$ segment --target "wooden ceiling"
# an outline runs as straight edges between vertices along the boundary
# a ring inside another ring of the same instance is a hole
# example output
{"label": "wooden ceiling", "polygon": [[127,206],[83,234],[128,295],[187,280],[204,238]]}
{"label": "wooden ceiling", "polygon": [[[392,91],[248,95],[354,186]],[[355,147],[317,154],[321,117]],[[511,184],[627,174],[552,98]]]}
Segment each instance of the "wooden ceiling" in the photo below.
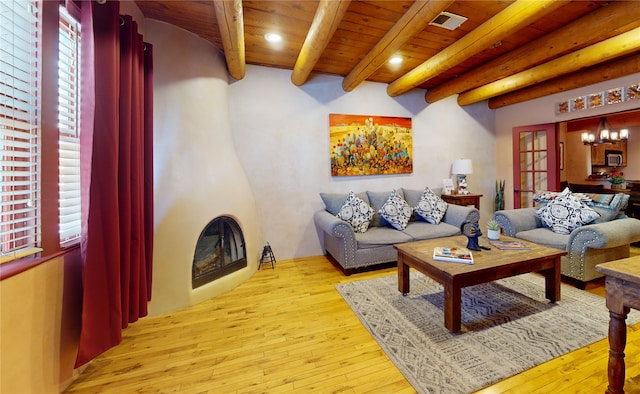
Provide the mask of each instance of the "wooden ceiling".
{"label": "wooden ceiling", "polygon": [[[429,104],[457,93],[460,106],[488,100],[491,109],[635,73],[640,71],[640,7],[637,0],[613,1],[518,0],[514,1],[450,0],[443,1],[363,0],[283,0],[252,1],[228,0],[190,1],[162,0],[158,1],[136,0],[145,17],[163,21],[185,29],[209,41],[224,53],[230,75],[239,80],[245,76],[245,63],[292,70],[292,84],[303,85],[316,74],[331,74],[343,77],[343,90],[352,91],[364,80],[386,83],[389,96],[398,96],[414,88],[427,89],[425,99]],[[443,11],[469,18],[453,31],[428,24]],[[263,36],[269,32],[278,32],[284,39],[278,47],[268,43]],[[395,66],[387,62],[394,55],[403,56],[403,63]]]}

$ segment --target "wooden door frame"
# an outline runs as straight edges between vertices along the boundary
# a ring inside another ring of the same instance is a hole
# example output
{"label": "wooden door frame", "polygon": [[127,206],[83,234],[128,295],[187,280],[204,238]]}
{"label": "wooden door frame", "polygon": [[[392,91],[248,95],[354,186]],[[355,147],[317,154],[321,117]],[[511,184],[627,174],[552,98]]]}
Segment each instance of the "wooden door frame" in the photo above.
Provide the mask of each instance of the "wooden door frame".
{"label": "wooden door frame", "polygon": [[[559,155],[558,128],[557,124],[553,123],[513,127],[512,132],[513,168],[513,202],[514,208],[521,208],[521,191],[520,187],[521,183],[520,152],[520,134],[523,132],[530,132],[544,130],[547,134],[547,143],[546,147],[547,157],[547,184],[549,189],[557,190],[560,185]],[[535,192],[535,181],[533,193]]]}

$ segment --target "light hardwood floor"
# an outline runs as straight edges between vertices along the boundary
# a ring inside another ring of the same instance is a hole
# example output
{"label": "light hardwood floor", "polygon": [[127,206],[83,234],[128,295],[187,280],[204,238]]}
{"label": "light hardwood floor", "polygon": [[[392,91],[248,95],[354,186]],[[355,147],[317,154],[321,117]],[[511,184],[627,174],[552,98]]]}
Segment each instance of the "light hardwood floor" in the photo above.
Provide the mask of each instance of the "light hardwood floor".
{"label": "light hardwood floor", "polygon": [[[142,319],[125,330],[122,343],[93,361],[66,392],[71,393],[129,393],[134,392],[225,393],[303,392],[338,393],[415,393],[413,389],[372,338],[334,288],[337,283],[395,274],[395,268],[359,273],[345,278],[324,256],[276,262],[275,269],[264,265],[250,280],[228,293],[185,310],[167,315]],[[498,383],[479,392],[483,394],[496,393],[603,393],[607,385],[608,340],[604,339]],[[625,388],[627,393],[640,392],[640,324],[628,329],[626,353],[627,370]],[[587,290],[600,295],[605,294],[602,282],[588,285]]]}

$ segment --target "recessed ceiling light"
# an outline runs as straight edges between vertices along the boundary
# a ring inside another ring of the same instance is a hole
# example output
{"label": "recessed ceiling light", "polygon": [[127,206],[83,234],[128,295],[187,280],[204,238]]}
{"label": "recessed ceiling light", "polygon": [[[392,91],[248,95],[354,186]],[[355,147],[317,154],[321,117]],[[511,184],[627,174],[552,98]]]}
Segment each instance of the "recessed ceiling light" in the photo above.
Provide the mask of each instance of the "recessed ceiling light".
{"label": "recessed ceiling light", "polygon": [[265,38],[268,42],[277,43],[282,41],[282,36],[276,33],[268,33],[264,35]]}
{"label": "recessed ceiling light", "polygon": [[403,62],[403,58],[399,56],[395,56],[391,58],[390,58],[388,62],[391,64],[401,64]]}

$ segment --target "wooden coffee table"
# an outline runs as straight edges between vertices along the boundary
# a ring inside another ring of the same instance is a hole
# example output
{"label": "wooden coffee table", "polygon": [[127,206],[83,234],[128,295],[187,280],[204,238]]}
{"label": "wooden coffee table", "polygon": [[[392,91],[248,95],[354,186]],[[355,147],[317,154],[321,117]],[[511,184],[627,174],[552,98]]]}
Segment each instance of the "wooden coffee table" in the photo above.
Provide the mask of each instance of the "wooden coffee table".
{"label": "wooden coffee table", "polygon": [[[444,288],[444,326],[452,332],[459,332],[461,328],[461,288],[484,283],[529,272],[538,272],[545,277],[545,296],[552,302],[560,301],[561,269],[560,258],[568,252],[520,240],[518,240],[532,249],[528,250],[500,250],[490,245],[486,239],[480,239],[480,245],[490,246],[492,250],[472,251],[475,264],[470,264],[436,261],[432,259],[433,248],[438,246],[455,247],[466,247],[467,238],[463,235],[394,245],[398,252],[398,290],[405,295],[410,291],[409,274],[410,266],[441,284]],[[516,240],[502,235],[501,240]]]}

